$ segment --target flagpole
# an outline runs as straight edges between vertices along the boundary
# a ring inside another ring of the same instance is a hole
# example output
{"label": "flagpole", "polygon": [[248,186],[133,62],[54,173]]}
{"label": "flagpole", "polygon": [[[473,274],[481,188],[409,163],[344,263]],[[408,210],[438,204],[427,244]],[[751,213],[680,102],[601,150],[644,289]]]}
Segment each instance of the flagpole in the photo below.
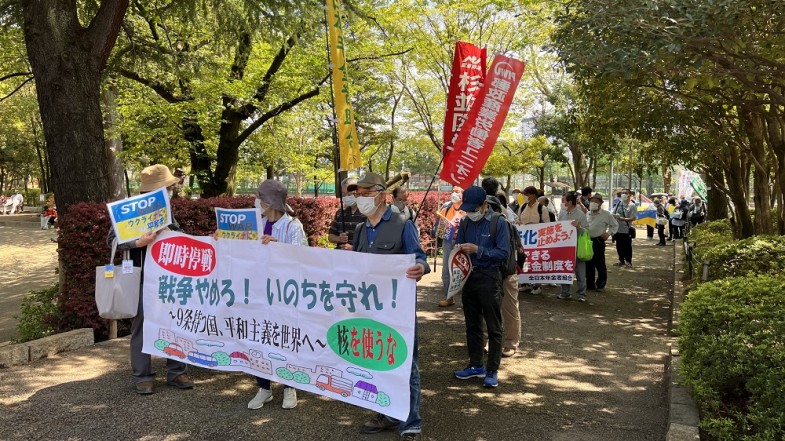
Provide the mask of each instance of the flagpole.
{"label": "flagpole", "polygon": [[[415,214],[412,220],[413,222],[416,221],[417,217],[424,207],[428,195],[439,173],[443,163],[445,155],[442,154],[440,161],[430,183],[423,198],[423,202],[421,203],[420,207]],[[437,207],[439,201],[437,199]]]}
{"label": "flagpole", "polygon": [[332,62],[330,53],[329,30],[329,23],[327,15],[327,4],[325,3],[324,8],[326,47],[327,53],[329,81],[331,94],[330,93],[332,108],[332,135],[334,147],[334,165],[335,183],[340,205],[341,231],[346,233],[346,225],[344,211],[345,210],[343,201],[342,186],[340,180],[340,149],[338,144],[337,131],[337,120],[333,80],[332,75]]}

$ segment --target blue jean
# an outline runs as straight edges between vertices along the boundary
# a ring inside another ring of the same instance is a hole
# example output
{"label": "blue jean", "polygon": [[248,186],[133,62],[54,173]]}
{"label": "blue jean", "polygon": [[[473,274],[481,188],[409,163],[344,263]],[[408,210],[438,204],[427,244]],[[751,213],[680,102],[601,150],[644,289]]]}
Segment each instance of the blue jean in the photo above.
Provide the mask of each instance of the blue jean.
{"label": "blue jean", "polygon": [[421,390],[421,384],[419,368],[418,351],[418,331],[416,321],[415,326],[413,352],[411,370],[409,382],[410,392],[410,411],[406,421],[402,421],[388,417],[390,421],[399,423],[399,430],[400,434],[411,433],[421,433],[422,429],[422,420],[420,412]]}

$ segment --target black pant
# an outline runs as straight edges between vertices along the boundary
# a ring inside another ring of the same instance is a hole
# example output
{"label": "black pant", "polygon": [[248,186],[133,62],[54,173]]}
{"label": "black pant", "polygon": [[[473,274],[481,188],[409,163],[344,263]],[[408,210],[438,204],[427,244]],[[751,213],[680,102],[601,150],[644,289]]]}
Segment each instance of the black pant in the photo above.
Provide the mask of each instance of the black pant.
{"label": "black pant", "polygon": [[[604,288],[607,282],[607,269],[605,259],[605,241],[600,237],[592,238],[593,256],[591,260],[586,262],[586,271],[587,289],[591,290]],[[595,280],[595,269],[597,274]]]}
{"label": "black pant", "polygon": [[665,227],[664,225],[659,225],[658,223],[657,228],[657,230],[659,238],[659,243],[661,244],[665,244],[665,235],[664,231]]}
{"label": "black pant", "polygon": [[627,263],[631,264],[632,256],[632,239],[629,234],[629,231],[624,233],[617,233],[614,235],[616,246],[618,256],[621,263]]}
{"label": "black pant", "polygon": [[651,225],[646,225],[647,232],[647,236],[649,239],[653,239],[654,235],[654,227],[650,226]]}
{"label": "black pant", "polygon": [[474,268],[462,290],[462,298],[466,329],[467,344],[471,366],[483,366],[483,337],[482,320],[484,317],[488,335],[488,359],[485,370],[494,371],[499,369],[501,358],[503,328],[501,312],[502,278],[499,270]]}

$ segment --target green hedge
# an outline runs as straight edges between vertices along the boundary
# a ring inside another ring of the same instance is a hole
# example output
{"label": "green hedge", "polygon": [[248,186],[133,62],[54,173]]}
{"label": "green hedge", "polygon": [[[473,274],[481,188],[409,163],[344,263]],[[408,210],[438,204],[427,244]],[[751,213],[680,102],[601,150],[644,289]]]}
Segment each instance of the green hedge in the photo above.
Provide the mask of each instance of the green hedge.
{"label": "green hedge", "polygon": [[785,440],[785,275],[772,276],[744,277],[728,278],[703,284],[692,291],[683,305],[680,320],[680,351],[682,355],[681,370],[686,382],[692,389],[702,411],[701,428],[716,440]]}
{"label": "green hedge", "polygon": [[709,280],[715,280],[730,277],[765,275],[776,275],[785,272],[785,236],[756,236],[738,241],[725,242],[712,247],[706,247],[695,255],[700,257],[696,266],[700,266],[704,260],[709,260]]}

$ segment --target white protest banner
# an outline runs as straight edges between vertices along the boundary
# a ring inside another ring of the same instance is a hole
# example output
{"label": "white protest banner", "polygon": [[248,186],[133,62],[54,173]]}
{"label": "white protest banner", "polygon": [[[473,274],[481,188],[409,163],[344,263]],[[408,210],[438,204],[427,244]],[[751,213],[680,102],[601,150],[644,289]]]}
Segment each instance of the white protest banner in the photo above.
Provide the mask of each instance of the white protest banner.
{"label": "white protest banner", "polygon": [[215,207],[217,225],[216,236],[221,239],[246,240],[258,240],[261,236],[259,229],[261,215],[257,209],[227,209]]}
{"label": "white protest banner", "polygon": [[119,243],[125,243],[139,238],[147,232],[161,230],[172,223],[169,195],[165,187],[160,189],[107,204],[111,222],[116,236]]}
{"label": "white protest banner", "polygon": [[523,269],[523,273],[519,275],[519,283],[538,284],[552,283],[561,284],[571,284],[573,280],[576,260],[577,234],[576,228],[567,221],[517,226],[526,255],[526,262]]}
{"label": "white protest banner", "polygon": [[144,352],[222,371],[240,371],[373,410],[398,419],[406,419],[409,411],[409,387],[415,320],[415,281],[405,277],[406,269],[414,264],[414,255],[377,255],[272,243],[264,246],[260,241],[216,240],[209,237],[195,237],[173,232],[163,232],[148,249],[144,269]]}
{"label": "white protest banner", "polygon": [[448,261],[449,266],[448,268],[450,280],[447,296],[448,299],[460,292],[467,280],[472,270],[472,264],[469,256],[465,251],[459,250],[457,247],[452,249]]}

